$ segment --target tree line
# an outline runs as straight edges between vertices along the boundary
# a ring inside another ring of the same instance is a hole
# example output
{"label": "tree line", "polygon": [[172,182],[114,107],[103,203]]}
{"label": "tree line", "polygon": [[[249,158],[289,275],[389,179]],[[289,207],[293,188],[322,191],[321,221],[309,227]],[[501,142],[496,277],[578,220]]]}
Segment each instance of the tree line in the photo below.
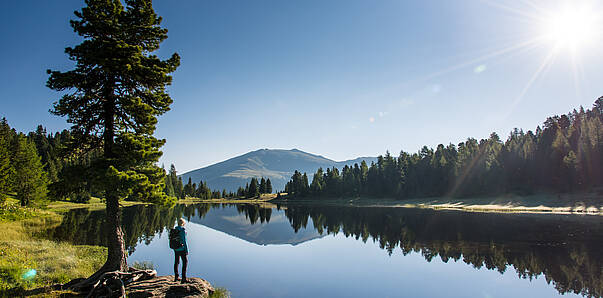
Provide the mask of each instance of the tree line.
{"label": "tree line", "polygon": [[203,199],[239,198],[251,198],[260,196],[260,194],[267,194],[272,193],[272,184],[269,178],[267,180],[262,176],[260,181],[256,178],[251,178],[244,188],[240,186],[236,192],[229,192],[225,189],[219,190],[212,190],[205,181],[201,180],[198,184],[193,182],[190,176],[187,183],[183,185],[182,177],[178,176],[175,166],[171,164],[170,168],[165,177],[165,185],[163,190],[166,195],[183,199],[186,197],[191,197]]}
{"label": "tree line", "polygon": [[238,188],[236,193],[238,197],[251,198],[260,196],[262,194],[271,194],[273,191],[272,184],[269,178],[265,179],[263,176],[259,182],[257,178],[251,178],[250,182],[245,184],[247,185],[243,188],[242,186]]}
{"label": "tree line", "polygon": [[38,126],[37,130],[26,135],[17,131],[9,126],[7,121],[4,117],[0,122],[0,203],[4,202],[9,194],[13,194],[23,207],[35,201],[45,198],[48,190],[47,187],[49,182],[54,182],[58,180],[58,174],[64,163],[57,162],[55,149],[65,136],[58,133],[54,135],[48,136],[42,126]]}
{"label": "tree line", "polygon": [[234,197],[233,192],[227,193],[225,189],[221,191],[217,190],[213,190],[209,188],[206,182],[200,180],[199,184],[193,183],[191,178],[189,177],[187,184],[183,184],[182,177],[178,176],[175,166],[171,164],[170,168],[165,177],[164,189],[163,190],[167,196],[176,197],[183,200],[186,197],[192,197],[204,199],[216,199]]}
{"label": "tree line", "polygon": [[472,138],[458,144],[440,145],[435,149],[424,146],[416,153],[401,152],[396,158],[388,152],[369,165],[363,161],[360,165],[346,166],[340,170],[335,167],[324,170],[320,168],[315,172],[310,183],[307,175],[296,170],[284,190],[292,197],[306,197],[310,196],[325,197],[358,196],[406,198],[440,196],[455,196],[459,197],[511,193],[523,195],[541,192],[558,193],[600,190],[603,185],[603,96],[595,101],[591,110],[581,108],[565,115],[548,117],[542,127],[538,126],[534,132],[514,129],[504,143],[495,132],[489,138],[479,140]]}
{"label": "tree line", "polygon": [[[23,207],[37,201],[48,200],[67,200],[80,203],[87,203],[92,196],[103,197],[102,190],[94,187],[90,180],[95,178],[88,171],[92,161],[102,155],[101,150],[82,151],[75,154],[70,154],[67,149],[76,141],[70,130],[64,130],[50,134],[42,125],[38,125],[35,131],[26,133],[18,132],[8,124],[4,117],[0,122],[0,203],[4,202],[9,195],[15,196]],[[273,193],[271,179],[260,178],[252,178],[245,188],[241,187],[235,192],[230,192],[210,189],[206,182],[193,183],[189,177],[188,183],[183,184],[182,178],[177,176],[176,167],[172,164],[164,176],[162,190],[169,197],[181,199],[188,197],[204,199],[237,198],[247,198],[256,197],[264,193]],[[136,196],[128,196],[125,200],[136,200]]]}

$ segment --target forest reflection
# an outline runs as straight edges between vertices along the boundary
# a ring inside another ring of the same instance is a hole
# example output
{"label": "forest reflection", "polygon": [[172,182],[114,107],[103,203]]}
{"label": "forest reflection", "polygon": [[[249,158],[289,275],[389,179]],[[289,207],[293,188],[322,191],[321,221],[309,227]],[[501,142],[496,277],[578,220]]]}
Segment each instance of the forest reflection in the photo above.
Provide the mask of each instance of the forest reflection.
{"label": "forest reflection", "polygon": [[[412,252],[419,253],[429,262],[438,257],[445,263],[451,260],[463,262],[477,268],[485,268],[503,273],[510,267],[516,270],[520,278],[531,279],[542,274],[561,294],[571,292],[591,297],[603,297],[603,256],[601,249],[603,242],[603,221],[597,216],[496,214],[381,207],[355,207],[296,204],[265,206],[250,204],[199,204],[195,205],[178,205],[172,208],[165,208],[157,206],[135,206],[122,209],[127,251],[131,254],[139,243],[149,244],[156,235],[165,232],[167,228],[172,227],[177,218],[204,217],[211,208],[234,208],[253,225],[269,222],[274,210],[282,210],[296,234],[300,229],[314,229],[321,234],[341,234],[365,242],[374,242],[389,255],[399,253],[406,255]],[[48,232],[50,237],[78,244],[104,245],[104,236],[102,230],[103,212],[79,209],[66,213],[62,225]]]}
{"label": "forest reflection", "polygon": [[285,213],[295,231],[306,226],[310,217],[314,227],[320,233],[335,234],[342,233],[347,237],[353,237],[364,242],[370,239],[391,255],[398,246],[403,255],[413,252],[419,253],[429,262],[438,256],[445,263],[451,260],[460,260],[477,268],[483,267],[504,273],[510,265],[515,268],[521,278],[533,278],[541,274],[561,293],[573,292],[587,296],[599,297],[603,296],[603,267],[601,249],[603,242],[603,228],[599,217],[560,216],[556,215],[521,215],[474,213],[397,208],[340,207],[308,205],[287,205]]}

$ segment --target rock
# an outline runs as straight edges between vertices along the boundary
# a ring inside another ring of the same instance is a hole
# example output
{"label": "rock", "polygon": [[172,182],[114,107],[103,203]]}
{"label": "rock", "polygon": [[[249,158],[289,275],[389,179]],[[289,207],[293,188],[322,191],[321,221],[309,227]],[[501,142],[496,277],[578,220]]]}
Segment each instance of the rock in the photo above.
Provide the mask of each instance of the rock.
{"label": "rock", "polygon": [[188,283],[183,284],[179,281],[174,283],[174,275],[168,276],[158,276],[151,279],[133,282],[127,285],[126,288],[127,296],[135,298],[140,297],[208,297],[214,290],[210,283],[203,279],[193,277],[187,279]]}

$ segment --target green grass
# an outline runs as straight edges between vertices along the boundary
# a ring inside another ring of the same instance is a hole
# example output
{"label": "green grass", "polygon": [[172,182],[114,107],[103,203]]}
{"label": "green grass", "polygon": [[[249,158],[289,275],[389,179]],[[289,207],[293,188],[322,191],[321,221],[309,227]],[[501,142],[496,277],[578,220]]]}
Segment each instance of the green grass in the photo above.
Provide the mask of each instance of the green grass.
{"label": "green grass", "polygon": [[261,194],[260,196],[252,198],[247,198],[241,197],[231,198],[209,199],[204,199],[189,197],[184,198],[186,199],[181,199],[177,200],[176,204],[184,204],[207,203],[260,203],[269,201],[276,198],[276,194]]}
{"label": "green grass", "polygon": [[[48,210],[55,212],[65,212],[72,209],[79,208],[87,208],[91,210],[103,210],[106,206],[105,201],[100,199],[96,197],[92,197],[88,203],[79,203],[67,201],[53,201],[48,203],[45,208]],[[151,204],[149,203],[128,201],[120,201],[120,206],[128,206],[144,204]]]}
{"label": "green grass", "polygon": [[106,254],[106,248],[97,246],[74,245],[46,240],[31,240],[27,241],[0,241],[0,292],[15,291],[51,285],[58,283],[64,283],[72,279],[91,275],[103,264]]}
{"label": "green grass", "polygon": [[219,287],[217,287],[215,288],[213,293],[209,295],[209,298],[230,298],[230,292],[225,288]]}
{"label": "green grass", "polygon": [[58,283],[63,283],[75,278],[89,276],[102,266],[106,256],[106,248],[98,246],[72,245],[68,243],[51,241],[41,238],[46,230],[60,225],[63,217],[59,214],[51,211],[38,208],[20,207],[15,200],[8,199],[0,208],[0,297],[18,295],[24,290],[45,286]]}
{"label": "green grass", "polygon": [[39,215],[36,211],[30,208],[24,208],[17,205],[11,204],[6,204],[6,203],[0,206],[0,222],[4,222],[22,220],[31,218],[35,217]]}
{"label": "green grass", "polygon": [[153,262],[149,261],[136,261],[131,264],[130,265],[130,266],[139,270],[154,270],[155,268]]}

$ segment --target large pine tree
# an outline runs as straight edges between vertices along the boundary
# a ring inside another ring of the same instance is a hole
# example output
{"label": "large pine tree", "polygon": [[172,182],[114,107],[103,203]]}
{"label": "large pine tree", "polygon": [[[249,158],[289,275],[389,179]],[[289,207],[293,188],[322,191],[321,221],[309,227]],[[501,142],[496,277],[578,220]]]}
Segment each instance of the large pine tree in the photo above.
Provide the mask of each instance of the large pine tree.
{"label": "large pine tree", "polygon": [[172,100],[165,89],[172,81],[171,74],[180,64],[180,57],[176,53],[166,60],[162,60],[151,53],[159,49],[160,43],[167,38],[167,29],[160,27],[161,19],[154,11],[150,0],[86,0],[86,6],[75,12],[76,20],[70,21],[74,31],[83,38],[82,43],[74,47],[69,47],[64,50],[76,64],[74,69],[67,71],[49,71],[48,87],[65,93],[54,105],[52,113],[69,118],[73,139],[70,152],[79,155],[99,148],[104,153],[90,162],[90,178],[102,191],[106,200],[106,227],[108,239],[108,256],[105,265],[88,280],[94,279],[104,272],[127,269],[126,254],[119,210],[119,200],[130,195],[141,201],[165,202],[167,196],[163,193],[164,171],[155,165],[162,153],[159,148],[166,142],[153,137],[158,116],[168,111]]}

